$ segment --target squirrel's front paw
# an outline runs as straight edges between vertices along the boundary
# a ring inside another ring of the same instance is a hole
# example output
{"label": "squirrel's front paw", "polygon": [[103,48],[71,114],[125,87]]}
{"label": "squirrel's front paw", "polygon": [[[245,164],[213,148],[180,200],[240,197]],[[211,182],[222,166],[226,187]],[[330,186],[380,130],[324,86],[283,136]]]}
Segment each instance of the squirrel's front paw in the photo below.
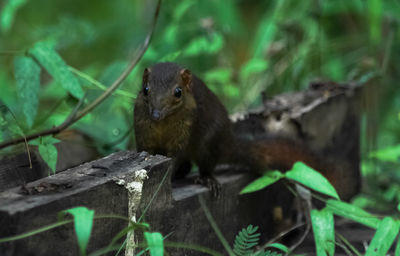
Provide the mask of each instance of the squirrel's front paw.
{"label": "squirrel's front paw", "polygon": [[218,197],[220,196],[221,188],[221,184],[217,181],[215,177],[211,176],[200,176],[195,179],[195,184],[200,184],[205,186],[209,188],[214,197]]}

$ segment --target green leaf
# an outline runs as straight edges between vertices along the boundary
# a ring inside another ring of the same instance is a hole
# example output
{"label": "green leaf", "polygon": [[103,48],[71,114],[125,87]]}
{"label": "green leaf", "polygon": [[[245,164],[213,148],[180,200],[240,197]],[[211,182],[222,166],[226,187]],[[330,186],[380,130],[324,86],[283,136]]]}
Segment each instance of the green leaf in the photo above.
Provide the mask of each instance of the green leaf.
{"label": "green leaf", "polygon": [[81,255],[86,255],[86,250],[90,237],[93,224],[94,214],[94,210],[89,210],[88,208],[84,207],[76,207],[71,209],[63,211],[62,214],[64,214],[68,213],[72,215],[73,215],[75,232],[77,236],[79,246]]}
{"label": "green leaf", "polygon": [[394,256],[400,256],[400,235],[399,238],[398,238],[394,254]]}
{"label": "green leaf", "polygon": [[194,3],[195,5],[195,1],[191,0],[187,0],[185,1],[180,1],[180,2],[174,9],[173,18],[174,16],[175,21],[179,21],[184,14],[189,10],[190,10],[190,6],[191,8]]}
{"label": "green leaf", "polygon": [[340,216],[347,218],[375,229],[377,228],[380,222],[380,220],[376,217],[356,206],[343,202],[335,200],[328,200],[326,204],[327,208],[337,215]]}
{"label": "green leaf", "polygon": [[239,98],[241,95],[238,87],[232,84],[224,84],[226,85],[222,86],[223,92],[227,97],[234,98]]}
{"label": "green leaf", "polygon": [[[14,135],[24,136],[24,132],[23,131],[19,125],[15,117],[9,108],[4,105],[0,105],[0,131],[2,134],[3,139],[5,139],[5,137],[14,137]],[[9,136],[4,136],[7,135]]]}
{"label": "green leaf", "polygon": [[27,1],[28,0],[9,0],[4,4],[3,8],[0,13],[0,23],[1,29],[5,32],[9,31],[11,27],[16,13],[18,9],[24,5]]}
{"label": "green leaf", "polygon": [[389,147],[373,152],[370,153],[369,156],[375,158],[380,159],[378,160],[384,161],[398,163],[400,158],[400,144],[392,147]]}
{"label": "green leaf", "polygon": [[311,216],[312,226],[314,234],[314,238],[316,247],[317,256],[334,255],[335,247],[335,239],[334,220],[332,212],[326,208],[320,211],[316,210],[311,210]]}
{"label": "green leaf", "polygon": [[40,155],[50,168],[52,170],[53,174],[55,173],[57,160],[57,150],[55,146],[51,144],[40,144],[38,148],[39,150]]}
{"label": "green leaf", "polygon": [[284,174],[286,178],[293,180],[302,184],[316,191],[338,199],[340,199],[335,189],[324,176],[310,167],[301,162],[296,162],[293,166],[293,168],[289,171]]}
{"label": "green leaf", "polygon": [[81,87],[77,78],[72,74],[67,65],[64,61],[54,49],[49,42],[38,42],[29,51],[39,62],[53,77],[56,81],[60,83],[63,88],[65,89],[75,97],[78,98],[83,98],[84,93]]}
{"label": "green leaf", "polygon": [[39,101],[38,97],[40,86],[40,67],[33,59],[29,57],[22,56],[14,58],[14,73],[18,92],[18,96],[22,105],[24,115],[25,115],[28,126],[31,127],[36,116]]}
{"label": "green leaf", "polygon": [[172,52],[166,55],[162,58],[161,59],[160,61],[163,62],[172,62],[174,61],[181,55],[182,51],[180,50],[178,51]]}
{"label": "green leaf", "polygon": [[329,61],[326,61],[325,65],[322,67],[324,74],[331,79],[336,81],[339,80],[343,80],[345,75],[345,69],[343,65],[343,61],[342,58],[339,58],[331,57]]}
{"label": "green leaf", "polygon": [[277,1],[272,4],[271,8],[272,12],[265,12],[264,16],[258,26],[257,30],[256,35],[253,41],[252,57],[256,58],[263,55],[265,51],[274,39],[277,33],[280,31],[278,23],[279,19],[279,16],[285,13],[284,7],[286,1]]}
{"label": "green leaf", "polygon": [[255,180],[249,184],[241,190],[240,194],[244,194],[254,192],[262,189],[274,183],[280,179],[285,176],[280,172],[278,171],[271,171],[269,172],[268,172],[263,176]]}
{"label": "green leaf", "polygon": [[268,67],[268,62],[265,60],[258,58],[253,58],[245,64],[244,65],[241,69],[240,72],[242,79],[247,79],[251,74],[258,73],[265,71]]}
{"label": "green leaf", "polygon": [[144,236],[147,242],[147,243],[150,253],[151,256],[163,256],[164,251],[163,242],[163,238],[161,234],[156,232],[152,233],[148,232],[144,232]]}
{"label": "green leaf", "polygon": [[29,142],[30,145],[33,145],[38,146],[39,152],[44,161],[46,162],[54,174],[55,173],[57,160],[58,155],[56,147],[52,144],[58,143],[61,141],[51,136],[44,136],[46,137],[41,137],[36,139]]}
{"label": "green leaf", "polygon": [[286,253],[287,253],[289,252],[289,248],[286,246],[282,244],[278,243],[271,243],[273,244],[269,244],[265,247],[267,248],[271,247],[276,248]]}
{"label": "green leaf", "polygon": [[51,136],[46,136],[44,137],[40,137],[36,139],[30,141],[29,143],[30,145],[34,145],[39,146],[41,144],[52,144],[59,143],[60,141],[60,140],[55,138]]}
{"label": "green leaf", "polygon": [[370,36],[371,41],[374,45],[378,45],[380,43],[381,39],[382,13],[383,15],[383,5],[382,0],[368,0],[367,3],[368,8]]}
{"label": "green leaf", "polygon": [[366,252],[365,256],[373,256],[386,255],[398,233],[400,228],[400,223],[397,219],[397,221],[390,217],[385,217],[379,224],[376,232]]}
{"label": "green leaf", "polygon": [[188,46],[184,49],[183,54],[188,57],[191,57],[196,56],[202,54],[214,54],[218,52],[223,46],[224,44],[224,40],[221,34],[217,33],[214,33],[210,38],[208,37],[203,36],[196,38],[190,42]]}
{"label": "green leaf", "polygon": [[215,83],[213,82],[221,83],[225,84],[230,82],[232,75],[232,70],[227,68],[219,68],[208,71],[207,73],[206,73],[204,78],[207,83]]}

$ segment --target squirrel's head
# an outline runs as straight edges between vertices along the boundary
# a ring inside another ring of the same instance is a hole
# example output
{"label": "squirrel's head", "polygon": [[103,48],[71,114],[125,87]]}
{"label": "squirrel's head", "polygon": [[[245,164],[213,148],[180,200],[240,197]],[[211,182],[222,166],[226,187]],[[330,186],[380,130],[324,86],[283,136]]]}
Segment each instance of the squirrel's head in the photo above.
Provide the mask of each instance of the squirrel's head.
{"label": "squirrel's head", "polygon": [[145,68],[143,75],[143,79],[142,88],[140,92],[141,96],[148,107],[149,114],[152,120],[159,121],[177,112],[183,108],[195,108],[195,102],[192,93],[192,73],[187,69],[179,67],[177,64],[171,63],[159,63],[149,68]]}

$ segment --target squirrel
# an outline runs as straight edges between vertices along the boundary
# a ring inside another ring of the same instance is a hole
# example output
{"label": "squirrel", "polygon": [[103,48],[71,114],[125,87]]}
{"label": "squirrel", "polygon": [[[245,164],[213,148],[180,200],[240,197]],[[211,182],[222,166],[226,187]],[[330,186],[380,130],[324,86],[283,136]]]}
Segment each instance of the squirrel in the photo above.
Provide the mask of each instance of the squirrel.
{"label": "squirrel", "polygon": [[220,190],[220,185],[212,173],[218,163],[238,163],[246,166],[261,174],[268,169],[285,171],[289,170],[296,161],[301,161],[322,173],[334,186],[342,199],[348,200],[358,192],[358,182],[347,168],[338,168],[338,164],[328,162],[304,145],[289,139],[275,137],[252,141],[246,141],[235,136],[226,109],[216,95],[197,77],[189,70],[174,63],[167,62],[156,64],[144,70],[141,90],[138,95],[134,107],[134,123],[137,151],[146,151],[152,154],[161,154],[173,158],[173,177],[178,178],[183,177],[190,172],[192,161],[199,166],[199,176],[194,182],[207,186],[216,196]]}

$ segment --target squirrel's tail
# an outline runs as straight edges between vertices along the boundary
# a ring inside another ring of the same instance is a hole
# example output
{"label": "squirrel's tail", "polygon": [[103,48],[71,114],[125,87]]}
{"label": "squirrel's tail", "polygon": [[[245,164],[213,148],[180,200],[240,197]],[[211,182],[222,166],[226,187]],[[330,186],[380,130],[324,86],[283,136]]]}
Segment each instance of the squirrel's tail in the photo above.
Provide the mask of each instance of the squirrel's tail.
{"label": "squirrel's tail", "polygon": [[291,169],[295,162],[300,161],[318,171],[327,178],[336,189],[339,195],[342,200],[348,200],[359,192],[361,181],[358,167],[352,166],[344,160],[338,160],[334,161],[326,158],[314,151],[304,144],[287,138],[265,138],[255,141],[237,141],[238,145],[235,150],[231,155],[233,162],[239,162],[243,163],[260,174],[268,170],[279,170],[284,172]]}

